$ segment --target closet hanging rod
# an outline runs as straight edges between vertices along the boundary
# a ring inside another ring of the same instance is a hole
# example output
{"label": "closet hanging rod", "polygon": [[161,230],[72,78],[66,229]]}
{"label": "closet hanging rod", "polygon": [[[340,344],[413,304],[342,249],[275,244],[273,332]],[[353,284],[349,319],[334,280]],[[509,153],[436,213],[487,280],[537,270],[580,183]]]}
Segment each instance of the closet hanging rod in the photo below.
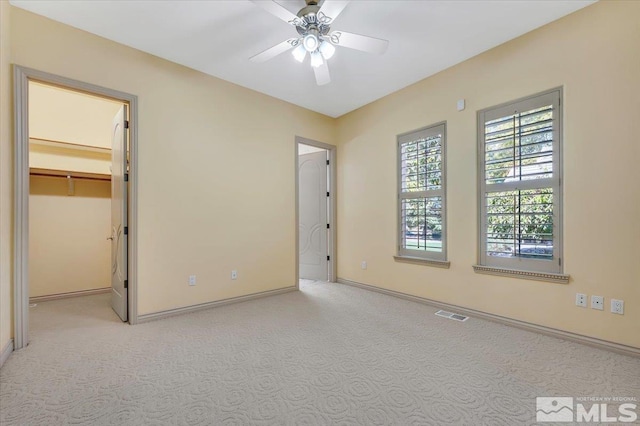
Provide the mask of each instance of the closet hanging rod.
{"label": "closet hanging rod", "polygon": [[91,173],[79,172],[70,172],[59,170],[44,169],[34,168],[30,168],[30,176],[45,177],[51,177],[80,179],[88,180],[107,181],[111,181],[111,176],[106,174]]}

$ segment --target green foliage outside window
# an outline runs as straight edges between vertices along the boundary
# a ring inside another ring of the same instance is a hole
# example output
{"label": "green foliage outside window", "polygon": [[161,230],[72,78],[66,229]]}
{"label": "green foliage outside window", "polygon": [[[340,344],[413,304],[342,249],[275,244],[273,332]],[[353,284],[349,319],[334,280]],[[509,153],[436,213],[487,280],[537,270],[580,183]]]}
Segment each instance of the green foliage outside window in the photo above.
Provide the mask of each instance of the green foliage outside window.
{"label": "green foliage outside window", "polygon": [[[486,213],[487,252],[491,255],[503,256],[552,257],[553,231],[553,192],[551,188],[504,191],[503,183],[514,183],[539,179],[548,179],[553,177],[553,114],[552,105],[490,121],[485,124],[485,178],[488,191],[485,195]],[[496,192],[488,192],[492,185],[497,185]]]}

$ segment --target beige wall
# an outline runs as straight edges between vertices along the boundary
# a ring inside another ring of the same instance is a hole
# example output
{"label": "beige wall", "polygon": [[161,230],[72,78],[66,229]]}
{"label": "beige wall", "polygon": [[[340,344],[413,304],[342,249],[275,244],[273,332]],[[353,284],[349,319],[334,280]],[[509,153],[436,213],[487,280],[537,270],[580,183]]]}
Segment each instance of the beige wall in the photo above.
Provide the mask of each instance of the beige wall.
{"label": "beige wall", "polygon": [[29,82],[29,134],[30,140],[29,167],[34,168],[106,174],[111,174],[111,145],[112,121],[123,103],[99,97],[93,96],[35,82]]}
{"label": "beige wall", "polygon": [[65,293],[100,288],[110,287],[110,275],[111,243],[106,239],[110,234],[111,205],[110,201],[111,189],[110,182],[74,179],[74,196],[68,196],[68,186],[66,178],[40,177],[30,177],[29,217],[29,297]]}
{"label": "beige wall", "polygon": [[31,168],[81,172],[111,175],[111,151],[103,148],[88,148],[71,145],[58,144],[54,144],[44,141],[31,139],[29,153],[29,167]]}
{"label": "beige wall", "polygon": [[[382,99],[339,119],[338,180],[338,277],[640,348],[640,191],[635,187],[640,180],[640,144],[637,139],[640,134],[640,2],[604,2],[595,4]],[[472,266],[477,260],[476,111],[558,86],[564,86],[564,269],[573,279],[566,285],[474,274]],[[447,121],[448,252],[452,267],[448,270],[394,262],[396,231],[396,135],[443,120]],[[605,296],[605,312],[575,307],[576,292]],[[609,313],[609,298],[625,299],[624,316]],[[467,99],[467,109],[457,113],[456,99]],[[360,269],[360,261],[368,260],[368,270]]]}
{"label": "beige wall", "polygon": [[11,286],[12,268],[12,198],[13,194],[12,173],[12,126],[10,72],[10,16],[12,9],[7,1],[0,1],[0,350],[3,349],[13,335],[12,306],[12,290]]}
{"label": "beige wall", "polygon": [[[335,124],[332,119],[192,70],[16,8],[12,8],[11,27],[12,61],[21,65],[137,95],[139,99],[139,313],[144,314],[295,285],[295,172],[294,143],[296,135],[333,144]],[[196,274],[198,285],[188,286],[189,274]],[[239,277],[234,281],[230,280],[231,269],[238,269]]]}
{"label": "beige wall", "polygon": [[29,137],[111,149],[112,122],[122,103],[42,84],[35,82],[29,82]]}

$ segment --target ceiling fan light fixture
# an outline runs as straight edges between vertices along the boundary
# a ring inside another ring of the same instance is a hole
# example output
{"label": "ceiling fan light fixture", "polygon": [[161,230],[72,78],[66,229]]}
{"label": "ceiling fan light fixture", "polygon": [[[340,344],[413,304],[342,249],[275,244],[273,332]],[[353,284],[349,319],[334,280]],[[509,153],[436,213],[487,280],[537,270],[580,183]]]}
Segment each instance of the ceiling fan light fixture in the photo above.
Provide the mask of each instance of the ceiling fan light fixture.
{"label": "ceiling fan light fixture", "polygon": [[[387,49],[389,41],[372,37],[341,31],[332,31],[331,26],[335,20],[350,0],[305,0],[306,6],[299,10],[297,14],[293,14],[289,9],[281,5],[279,0],[250,0],[268,12],[296,28],[297,36],[284,41],[250,58],[252,62],[260,63],[273,58],[290,49],[294,58],[301,63],[305,60],[309,51],[310,63],[313,69],[317,85],[321,86],[330,83],[331,79],[327,62],[335,54],[336,46],[357,50],[370,53],[383,54]],[[322,2],[322,6],[317,5]]]}
{"label": "ceiling fan light fixture", "polygon": [[303,45],[304,44],[299,44],[297,47],[292,50],[292,54],[296,61],[300,62],[301,63],[303,62],[306,56],[307,51]]}
{"label": "ceiling fan light fixture", "polygon": [[311,52],[310,58],[311,56],[311,66],[316,68],[321,66],[322,64],[323,66],[323,58],[321,53],[317,51],[312,53]]}
{"label": "ceiling fan light fixture", "polygon": [[334,54],[335,52],[335,47],[329,42],[325,40],[323,40],[319,46],[319,50],[325,60],[329,60]]}
{"label": "ceiling fan light fixture", "polygon": [[318,36],[313,32],[309,32],[304,36],[303,41],[302,43],[307,52],[313,52],[318,48],[319,42]]}

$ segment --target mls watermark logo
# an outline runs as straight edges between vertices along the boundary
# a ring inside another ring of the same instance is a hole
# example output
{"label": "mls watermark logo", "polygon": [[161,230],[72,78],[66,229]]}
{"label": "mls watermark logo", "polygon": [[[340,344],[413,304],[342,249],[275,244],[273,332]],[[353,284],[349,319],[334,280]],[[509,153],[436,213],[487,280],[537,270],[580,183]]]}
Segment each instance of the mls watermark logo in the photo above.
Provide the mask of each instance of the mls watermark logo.
{"label": "mls watermark logo", "polygon": [[637,410],[638,406],[636,397],[536,397],[536,421],[541,423],[546,422],[570,422],[587,423],[591,422],[598,423],[632,423],[638,421],[638,415]]}
{"label": "mls watermark logo", "polygon": [[536,422],[573,422],[574,416],[574,403],[572,397],[536,397]]}

